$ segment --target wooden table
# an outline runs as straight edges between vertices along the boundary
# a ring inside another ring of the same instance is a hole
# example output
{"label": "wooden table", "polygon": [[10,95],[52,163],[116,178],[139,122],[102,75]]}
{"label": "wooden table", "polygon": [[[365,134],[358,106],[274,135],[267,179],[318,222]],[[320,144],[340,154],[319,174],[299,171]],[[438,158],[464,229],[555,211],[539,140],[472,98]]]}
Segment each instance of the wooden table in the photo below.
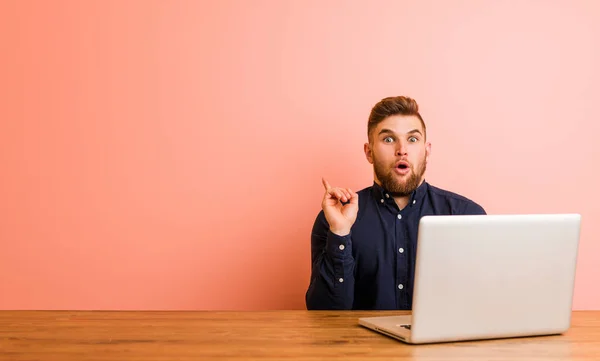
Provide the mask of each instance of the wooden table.
{"label": "wooden table", "polygon": [[[61,360],[257,360],[293,359],[298,360],[372,360],[600,360],[600,311],[574,312],[571,329],[565,335],[427,345],[408,345],[358,326],[357,321],[358,316],[372,316],[374,312],[286,311],[254,312],[215,312],[209,311],[187,312],[98,312],[52,311],[0,311],[0,360]],[[396,315],[401,312],[381,312],[376,315]]]}

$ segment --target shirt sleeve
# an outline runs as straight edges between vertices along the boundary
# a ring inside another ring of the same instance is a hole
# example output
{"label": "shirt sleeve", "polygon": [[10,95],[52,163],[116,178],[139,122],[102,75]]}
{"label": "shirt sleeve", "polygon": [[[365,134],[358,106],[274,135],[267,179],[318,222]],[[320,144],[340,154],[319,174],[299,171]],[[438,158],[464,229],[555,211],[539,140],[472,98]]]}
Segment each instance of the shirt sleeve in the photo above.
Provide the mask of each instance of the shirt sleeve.
{"label": "shirt sleeve", "polygon": [[308,310],[348,310],[352,308],[354,296],[354,260],[352,254],[352,235],[339,236],[331,232],[322,210],[315,220],[311,236],[311,275],[305,301]]}
{"label": "shirt sleeve", "polygon": [[487,214],[483,207],[476,203],[471,201],[468,201],[463,211],[464,216],[465,215],[485,215]]}

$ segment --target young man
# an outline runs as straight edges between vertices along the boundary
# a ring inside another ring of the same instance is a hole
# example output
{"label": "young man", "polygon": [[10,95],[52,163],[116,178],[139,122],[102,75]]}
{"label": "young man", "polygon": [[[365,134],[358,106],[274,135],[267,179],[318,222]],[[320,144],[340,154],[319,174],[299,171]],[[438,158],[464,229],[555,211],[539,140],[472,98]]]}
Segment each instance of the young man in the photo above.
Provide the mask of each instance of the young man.
{"label": "young man", "polygon": [[427,215],[487,214],[481,206],[463,196],[430,185],[423,179],[432,144],[426,141],[426,128],[415,101],[409,97],[398,96],[383,99],[373,107],[368,122],[368,142],[364,146],[365,157],[374,166],[374,184],[356,193],[349,188],[333,187],[323,178],[325,192],[321,209],[312,228],[311,242],[312,274],[306,297],[307,309],[411,310],[418,225],[420,218]]}

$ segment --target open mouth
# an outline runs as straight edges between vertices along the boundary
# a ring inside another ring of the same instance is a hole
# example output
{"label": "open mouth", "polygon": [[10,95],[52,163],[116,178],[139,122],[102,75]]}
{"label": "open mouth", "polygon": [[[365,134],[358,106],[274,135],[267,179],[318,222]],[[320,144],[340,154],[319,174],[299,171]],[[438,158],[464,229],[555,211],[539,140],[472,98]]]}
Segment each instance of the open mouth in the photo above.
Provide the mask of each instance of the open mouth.
{"label": "open mouth", "polygon": [[405,170],[409,169],[409,167],[408,163],[404,162],[399,162],[401,163],[398,163],[396,167],[401,170]]}

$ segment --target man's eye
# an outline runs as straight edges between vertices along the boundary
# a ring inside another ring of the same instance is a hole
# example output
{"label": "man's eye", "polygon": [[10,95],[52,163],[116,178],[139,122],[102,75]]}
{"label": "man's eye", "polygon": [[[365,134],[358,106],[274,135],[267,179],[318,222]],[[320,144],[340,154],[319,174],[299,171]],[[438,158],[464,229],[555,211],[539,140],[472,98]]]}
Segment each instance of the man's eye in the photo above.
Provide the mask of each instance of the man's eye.
{"label": "man's eye", "polygon": [[393,141],[393,138],[391,137],[386,137],[385,139],[384,137],[384,142],[389,143]]}
{"label": "man's eye", "polygon": [[410,137],[409,140],[409,142],[416,142],[419,140],[415,137]]}

